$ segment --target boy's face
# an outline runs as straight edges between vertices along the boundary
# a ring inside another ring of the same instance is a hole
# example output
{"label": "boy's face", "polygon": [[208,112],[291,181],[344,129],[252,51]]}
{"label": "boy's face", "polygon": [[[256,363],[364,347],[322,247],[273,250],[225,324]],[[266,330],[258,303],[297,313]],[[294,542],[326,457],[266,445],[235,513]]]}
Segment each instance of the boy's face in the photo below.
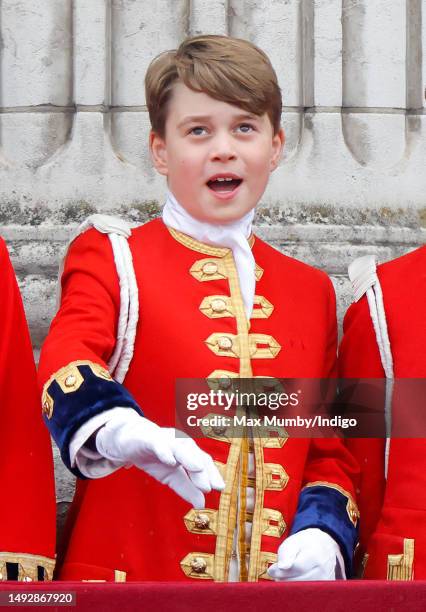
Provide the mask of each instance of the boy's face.
{"label": "boy's face", "polygon": [[267,113],[259,117],[231,104],[213,99],[205,93],[195,92],[180,82],[174,85],[166,122],[164,139],[151,132],[150,144],[153,161],[158,172],[167,177],[169,188],[181,205],[196,219],[213,223],[231,222],[239,219],[256,206],[266,187],[270,172],[276,168],[279,161],[284,141],[284,134],[282,130],[275,136]]}

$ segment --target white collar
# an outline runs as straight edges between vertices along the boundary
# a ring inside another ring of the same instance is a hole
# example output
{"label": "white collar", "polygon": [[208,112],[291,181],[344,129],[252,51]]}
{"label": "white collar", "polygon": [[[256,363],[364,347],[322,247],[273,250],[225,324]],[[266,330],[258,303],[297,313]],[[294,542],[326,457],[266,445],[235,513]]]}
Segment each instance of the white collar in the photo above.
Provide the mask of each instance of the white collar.
{"label": "white collar", "polygon": [[162,215],[164,223],[168,226],[190,236],[203,243],[217,246],[231,248],[239,278],[239,282],[247,318],[251,317],[253,307],[255,288],[255,261],[247,239],[251,236],[254,210],[250,211],[240,219],[226,224],[220,224],[204,222],[197,220],[182,207],[170,191],[164,206]]}

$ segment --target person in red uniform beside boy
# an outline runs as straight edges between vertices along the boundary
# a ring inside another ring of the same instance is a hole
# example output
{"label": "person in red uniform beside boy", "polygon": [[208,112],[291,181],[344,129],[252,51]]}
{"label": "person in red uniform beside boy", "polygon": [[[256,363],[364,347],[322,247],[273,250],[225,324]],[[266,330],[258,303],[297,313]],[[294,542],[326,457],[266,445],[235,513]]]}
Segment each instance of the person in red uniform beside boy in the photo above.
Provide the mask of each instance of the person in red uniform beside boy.
{"label": "person in red uniform beside boy", "polygon": [[331,377],[336,375],[336,328],[334,291],[327,275],[280,253],[252,234],[253,211],[279,161],[284,138],[280,125],[281,95],[272,66],[264,53],[246,41],[218,36],[202,36],[184,41],[179,49],[160,55],[150,66],[146,79],[147,102],[152,126],[150,145],[155,168],[167,178],[169,191],[162,218],[131,230],[122,222],[96,215],[83,226],[83,233],[74,240],[64,262],[61,305],[42,350],[39,377],[44,389],[42,400],[46,421],[60,448],[64,462],[79,478],[68,525],[68,542],[58,575],[63,579],[140,580],[190,580],[329,579],[350,574],[358,514],[353,495],[358,466],[339,440],[288,439],[284,431],[271,439],[232,437],[226,428],[208,428],[199,443],[175,435],[175,379],[194,378],[224,381],[256,377]]}
{"label": "person in red uniform beside boy", "polygon": [[0,580],[51,580],[55,561],[55,496],[51,442],[40,414],[36,372],[31,344],[21,298],[5,243],[0,237],[0,311],[2,325],[0,335],[0,446],[2,457],[0,464]]}
{"label": "person in red uniform beside boy", "polygon": [[[361,528],[361,544],[365,553],[363,564],[365,578],[406,580],[426,578],[426,472],[422,467],[426,459],[426,422],[424,417],[426,364],[426,246],[379,266],[376,273],[374,264],[369,257],[358,260],[352,268],[352,279],[356,289],[358,301],[349,308],[344,321],[344,336],[341,344],[339,358],[341,378],[387,378],[387,411],[393,423],[389,427],[393,436],[389,440],[377,439],[348,440],[348,446],[358,459],[362,469],[361,474],[360,509],[364,519]],[[401,438],[405,429],[414,439]],[[412,421],[420,416],[414,427]]]}

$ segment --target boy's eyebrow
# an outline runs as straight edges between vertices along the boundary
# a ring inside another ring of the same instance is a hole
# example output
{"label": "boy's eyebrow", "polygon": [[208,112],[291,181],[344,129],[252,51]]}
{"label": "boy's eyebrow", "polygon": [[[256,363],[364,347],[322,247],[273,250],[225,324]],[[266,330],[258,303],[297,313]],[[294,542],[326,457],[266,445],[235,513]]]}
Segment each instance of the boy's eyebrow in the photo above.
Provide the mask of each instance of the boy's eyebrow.
{"label": "boy's eyebrow", "polygon": [[[207,115],[193,115],[182,118],[184,119],[178,123],[177,127],[180,128],[190,123],[203,122],[207,122],[211,120],[211,116]],[[252,113],[245,113],[236,116],[232,118],[233,121],[254,120],[259,119],[259,116]]]}

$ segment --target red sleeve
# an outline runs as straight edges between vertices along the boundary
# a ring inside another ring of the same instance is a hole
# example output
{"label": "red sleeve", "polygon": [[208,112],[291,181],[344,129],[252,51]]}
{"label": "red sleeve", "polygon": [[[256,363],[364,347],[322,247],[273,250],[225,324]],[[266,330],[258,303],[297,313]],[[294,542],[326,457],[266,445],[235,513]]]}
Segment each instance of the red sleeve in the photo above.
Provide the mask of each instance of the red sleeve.
{"label": "red sleeve", "polygon": [[[339,357],[339,377],[344,378],[382,378],[384,374],[366,297],[364,296],[360,301],[351,305],[344,319],[344,335],[340,346]],[[348,439],[346,443],[348,448],[358,461],[361,468],[361,475],[358,498],[359,508],[361,517],[360,524],[360,541],[362,552],[365,552],[368,541],[374,531],[379,518],[383,501],[385,484],[384,473],[384,455],[385,443],[384,439],[364,438],[362,439]]]}
{"label": "red sleeve", "polygon": [[[0,572],[5,561],[16,562],[15,553],[47,557],[51,560],[49,569],[51,573],[55,547],[55,513],[56,509],[52,457],[50,438],[42,421],[35,366],[30,339],[20,294],[4,242],[0,239],[0,307],[1,321],[0,346],[0,407],[2,423],[0,430],[0,446],[2,457],[0,464],[0,485],[2,493],[0,508]],[[27,569],[31,578],[31,563],[35,572],[37,565],[45,567],[50,564],[29,558]]]}
{"label": "red sleeve", "polygon": [[[359,470],[357,463],[348,451],[341,439],[319,438],[313,438],[311,442],[309,456],[304,475],[304,485],[315,481],[326,482],[337,485],[346,491],[355,499],[355,489],[358,482]],[[324,361],[323,378],[335,378],[337,374],[337,329],[335,292],[331,282],[328,278],[328,312],[326,350]]]}
{"label": "red sleeve", "polygon": [[76,465],[71,463],[69,448],[74,435],[82,425],[95,416],[117,406],[131,408],[142,414],[136,402],[124,386],[113,380],[107,366],[116,342],[116,330],[120,309],[120,295],[118,275],[115,266],[112,249],[108,236],[95,230],[88,230],[73,242],[66,258],[62,280],[62,297],[59,311],[53,321],[41,353],[39,372],[39,381],[43,387],[42,402],[45,421],[59,449],[65,465],[78,477],[84,477]]}
{"label": "red sleeve", "polygon": [[[292,534],[307,528],[315,527],[327,532],[339,545],[345,560],[347,577],[351,576],[353,553],[357,538],[358,512],[355,501],[355,495],[359,474],[359,466],[340,438],[314,438],[310,441],[309,452],[303,475],[302,489],[299,499],[298,508],[292,530]],[[329,280],[328,299],[327,332],[325,347],[323,378],[335,378],[337,374],[337,328],[334,290]],[[334,397],[334,384],[330,394],[330,402]]]}
{"label": "red sleeve", "polygon": [[106,363],[111,355],[116,341],[116,328],[119,312],[119,284],[111,246],[108,236],[90,228],[71,244],[67,255],[61,282],[62,294],[59,311],[53,320],[47,337],[41,351],[39,370],[39,381],[42,387],[50,376],[71,362],[82,360],[87,360],[106,367]]}

